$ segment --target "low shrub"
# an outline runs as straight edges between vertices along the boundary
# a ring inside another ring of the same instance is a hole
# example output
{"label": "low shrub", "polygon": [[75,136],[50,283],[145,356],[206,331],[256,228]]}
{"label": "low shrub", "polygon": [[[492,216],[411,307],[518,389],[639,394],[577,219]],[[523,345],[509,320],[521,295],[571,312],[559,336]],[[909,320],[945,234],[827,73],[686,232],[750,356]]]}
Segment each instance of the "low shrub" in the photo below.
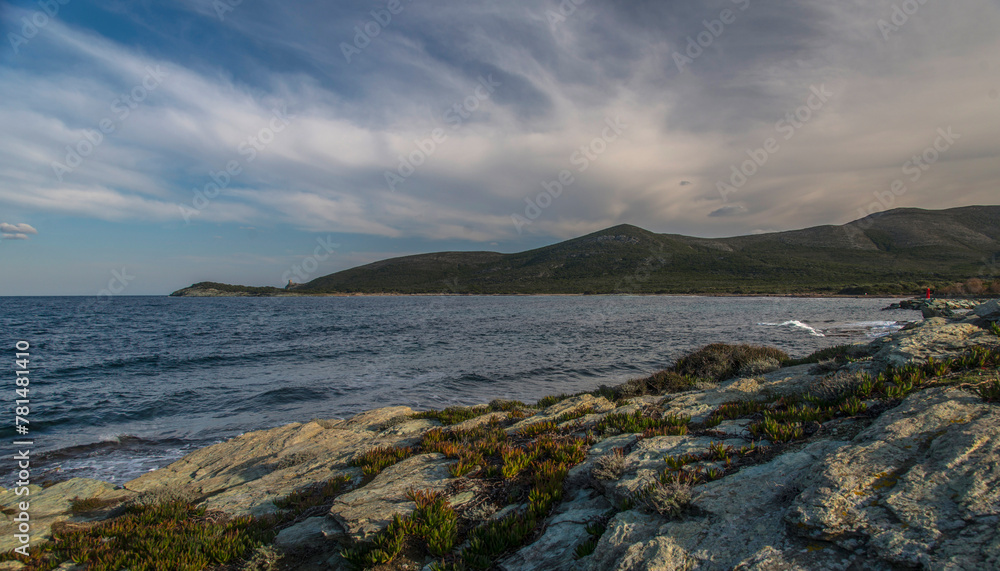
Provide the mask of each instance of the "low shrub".
{"label": "low shrub", "polygon": [[826,348],[818,350],[805,357],[796,359],[786,359],[783,364],[786,366],[790,366],[806,364],[816,364],[826,361],[846,362],[847,359],[856,357],[865,350],[864,346],[859,346],[846,344]]}
{"label": "low shrub", "polygon": [[219,512],[212,513],[189,502],[179,500],[156,504],[128,506],[122,516],[70,531],[54,527],[52,540],[39,546],[29,559],[7,553],[0,559],[22,561],[27,571],[52,570],[64,561],[86,566],[87,571],[118,571],[124,567],[132,570],[197,571],[240,559],[274,538],[272,518],[253,518],[249,516],[230,518]]}
{"label": "low shrub", "polygon": [[693,389],[700,379],[689,375],[685,375],[672,370],[663,370],[643,378],[633,379],[610,389],[615,397],[609,400],[618,400],[648,395],[658,395],[681,392]]}
{"label": "low shrub", "polygon": [[574,395],[563,394],[558,395],[552,395],[546,396],[539,400],[536,405],[537,408],[546,408],[567,399],[572,397]]}
{"label": "low shrub", "polygon": [[604,416],[594,429],[598,432],[603,433],[615,432],[632,433],[643,433],[650,431],[657,435],[682,435],[687,433],[687,425],[690,421],[690,417],[669,416],[662,418],[654,418],[643,415],[641,411],[636,411],[631,414],[612,412]]}
{"label": "low shrub", "polygon": [[734,377],[746,368],[770,361],[781,363],[789,361],[789,356],[785,352],[775,348],[743,344],[735,345],[716,343],[707,346],[677,360],[673,368],[674,372],[680,375],[719,381]]}
{"label": "low shrub", "polygon": [[978,385],[974,390],[977,395],[985,402],[1000,402],[1000,380],[992,380]]}
{"label": "low shrub", "polygon": [[412,415],[412,418],[421,419],[429,419],[436,420],[442,424],[447,425],[453,425],[470,420],[491,412],[491,407],[477,406],[479,407],[449,407],[439,411],[434,410],[419,412]]}
{"label": "low shrub", "polygon": [[661,515],[669,517],[678,517],[690,503],[692,498],[690,483],[675,480],[667,483],[657,481],[651,484],[640,493],[638,499],[641,505]]}
{"label": "low shrub", "polygon": [[598,457],[592,470],[592,475],[599,480],[606,480],[610,481],[617,480],[624,472],[626,464],[624,450],[621,448],[614,448],[611,452]]}
{"label": "low shrub", "polygon": [[409,447],[379,447],[372,448],[352,459],[350,465],[356,467],[360,467],[364,475],[369,476],[373,476],[378,474],[386,468],[396,463],[413,455],[414,451]]}
{"label": "low shrub", "polygon": [[343,475],[331,479],[324,483],[295,491],[283,498],[273,500],[274,505],[280,509],[300,513],[312,507],[321,506],[327,503],[346,489],[352,480],[349,476]]}
{"label": "low shrub", "polygon": [[564,413],[557,418],[555,422],[558,424],[581,418],[594,412],[593,406],[584,406]]}

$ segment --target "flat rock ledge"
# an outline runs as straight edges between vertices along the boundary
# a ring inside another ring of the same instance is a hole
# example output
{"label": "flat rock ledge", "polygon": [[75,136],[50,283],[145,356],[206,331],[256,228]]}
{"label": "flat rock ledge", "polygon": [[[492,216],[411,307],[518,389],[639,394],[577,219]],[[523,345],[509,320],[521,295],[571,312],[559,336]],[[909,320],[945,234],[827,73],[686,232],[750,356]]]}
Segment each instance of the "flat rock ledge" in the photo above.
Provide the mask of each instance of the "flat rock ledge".
{"label": "flat rock ledge", "polygon": [[[500,570],[629,571],[647,569],[765,570],[934,569],[1000,569],[1000,409],[959,384],[920,389],[880,413],[832,420],[815,427],[810,437],[779,449],[775,455],[692,489],[690,501],[683,513],[665,516],[642,505],[622,503],[652,483],[665,466],[665,457],[705,451],[710,445],[751,446],[747,420],[726,421],[707,432],[680,436],[605,435],[589,448],[586,460],[569,471],[562,501],[545,520],[530,543],[494,562]],[[350,465],[352,459],[376,446],[411,446],[440,422],[413,418],[411,408],[393,407],[369,411],[347,420],[314,420],[246,434],[200,450],[117,488],[101,481],[74,479],[31,492],[34,541],[44,538],[54,523],[100,517],[72,512],[72,498],[136,498],[185,496],[231,515],[259,515],[277,512],[275,501],[293,492],[337,477],[350,479],[349,490],[336,498],[327,512],[312,514],[281,530],[274,544],[278,550],[322,552],[326,568],[347,568],[337,552],[346,541],[370,538],[398,515],[412,513],[409,489],[443,492],[462,517],[483,520],[511,510],[489,495],[485,481],[448,473],[452,461],[439,454],[420,454],[402,460],[373,477]],[[577,424],[585,432],[609,414],[643,410],[704,420],[721,404],[736,400],[789,397],[839,383],[846,373],[956,356],[974,345],[997,346],[998,338],[974,324],[932,317],[904,331],[871,342],[866,357],[836,370],[807,364],[665,396],[636,398],[620,405],[593,395],[574,396],[517,421],[510,430],[586,412],[563,425]],[[9,489],[1,492],[0,549],[12,549],[18,496]],[[578,558],[574,551],[591,537],[586,528],[597,521],[607,526],[590,553]],[[596,470],[616,449],[619,461],[612,475]],[[492,413],[463,423],[466,429],[507,415]]]}

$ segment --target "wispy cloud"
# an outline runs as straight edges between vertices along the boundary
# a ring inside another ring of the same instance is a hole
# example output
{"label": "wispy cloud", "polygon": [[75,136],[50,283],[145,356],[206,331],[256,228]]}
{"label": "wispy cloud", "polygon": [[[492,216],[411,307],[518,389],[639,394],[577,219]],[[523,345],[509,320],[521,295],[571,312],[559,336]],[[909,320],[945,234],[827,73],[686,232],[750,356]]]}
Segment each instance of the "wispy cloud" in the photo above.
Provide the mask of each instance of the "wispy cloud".
{"label": "wispy cloud", "polygon": [[[454,3],[446,12],[429,5],[410,4],[349,64],[339,50],[370,17],[371,3],[280,3],[268,0],[241,4],[221,22],[207,2],[181,2],[179,11],[154,1],[142,8],[84,6],[147,31],[143,40],[96,32],[64,13],[16,57],[0,63],[0,119],[7,132],[0,140],[0,204],[31,211],[105,220],[183,224],[180,209],[235,159],[243,168],[193,220],[194,224],[289,225],[306,231],[511,243],[519,237],[509,217],[563,169],[574,169],[573,154],[595,139],[607,117],[621,117],[631,125],[624,137],[588,168],[542,218],[524,229],[533,236],[565,237],[626,221],[660,231],[716,235],[848,221],[896,178],[906,159],[925,148],[937,128],[952,126],[964,137],[898,204],[931,208],[993,202],[1000,173],[1000,143],[991,127],[1000,122],[1000,107],[991,95],[1000,85],[1000,8],[989,0],[968,0],[960,11],[929,3],[886,41],[876,22],[893,12],[891,0],[849,5],[802,0],[754,2],[681,74],[672,57],[734,1],[583,3],[562,23],[545,17],[557,2]],[[774,132],[776,122],[805,102],[812,84],[825,83],[837,96],[739,191],[740,208],[722,202],[714,184]],[[447,137],[395,194],[388,191],[384,176],[437,128]],[[247,152],[280,106],[296,119],[250,160]],[[501,85],[456,125],[447,114],[473,94],[485,75]],[[122,97],[141,85],[151,69],[163,69],[165,77],[123,116]],[[74,149],[90,151],[60,181],[52,163],[66,164]],[[115,126],[99,143],[85,143],[106,118]],[[11,7],[2,16],[8,28],[26,13]],[[14,240],[29,233],[3,231]]]}

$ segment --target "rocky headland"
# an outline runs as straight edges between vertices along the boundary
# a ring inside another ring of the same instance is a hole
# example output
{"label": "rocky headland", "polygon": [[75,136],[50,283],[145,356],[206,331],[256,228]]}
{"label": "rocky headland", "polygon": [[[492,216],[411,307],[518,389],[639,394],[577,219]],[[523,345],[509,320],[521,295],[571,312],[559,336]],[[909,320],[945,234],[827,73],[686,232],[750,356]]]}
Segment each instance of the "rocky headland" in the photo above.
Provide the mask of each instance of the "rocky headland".
{"label": "rocky headland", "polygon": [[533,405],[509,401],[420,413],[405,407],[378,408],[345,420],[313,420],[250,433],[198,451],[122,486],[76,478],[18,496],[11,489],[1,492],[0,551],[16,548],[18,502],[31,498],[32,559],[6,554],[0,569],[352,569],[638,570],[643,569],[1000,569],[1000,308],[995,301],[972,306],[967,314],[930,318],[870,343],[831,348],[797,361],[774,349],[714,344],[679,360],[670,370],[580,395],[549,397]]}

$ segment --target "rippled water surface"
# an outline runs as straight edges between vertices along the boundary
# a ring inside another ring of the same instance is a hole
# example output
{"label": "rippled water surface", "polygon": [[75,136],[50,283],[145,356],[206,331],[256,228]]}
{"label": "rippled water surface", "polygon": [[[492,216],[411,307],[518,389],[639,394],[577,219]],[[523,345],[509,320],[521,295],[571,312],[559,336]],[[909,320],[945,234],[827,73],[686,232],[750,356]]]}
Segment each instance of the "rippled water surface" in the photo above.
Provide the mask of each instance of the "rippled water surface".
{"label": "rippled water surface", "polygon": [[[920,318],[916,311],[879,312],[891,299],[827,299],[606,296],[208,298],[128,297],[98,300],[87,298],[0,298],[0,323],[11,368],[16,340],[32,343],[32,434],[48,468],[120,482],[177,457],[190,449],[256,429],[316,418],[344,417],[376,406],[401,405],[423,408],[479,403],[502,397],[532,402],[545,395],[594,389],[665,368],[685,352],[714,341],[772,344],[800,357],[819,348],[869,338],[898,328],[903,322]],[[0,435],[9,443],[14,433],[7,422]],[[9,407],[13,413],[13,385]]]}

